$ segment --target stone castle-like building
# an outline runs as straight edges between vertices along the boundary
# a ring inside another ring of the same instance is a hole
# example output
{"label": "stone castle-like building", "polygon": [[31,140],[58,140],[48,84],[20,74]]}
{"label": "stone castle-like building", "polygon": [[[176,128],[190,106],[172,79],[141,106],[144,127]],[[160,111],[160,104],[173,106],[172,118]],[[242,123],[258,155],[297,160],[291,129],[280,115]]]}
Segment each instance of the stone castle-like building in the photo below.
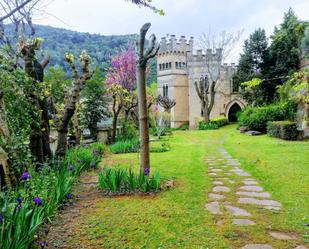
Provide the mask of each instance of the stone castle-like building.
{"label": "stone castle-like building", "polygon": [[[158,88],[158,93],[176,100],[176,105],[171,112],[171,127],[176,128],[184,124],[189,122],[190,128],[194,129],[197,121],[202,117],[200,100],[196,92],[194,83],[199,82],[200,78],[207,76],[206,58],[211,61],[216,61],[223,51],[220,48],[215,51],[208,49],[205,54],[201,49],[194,53],[194,41],[192,36],[188,42],[184,35],[177,41],[174,35],[171,35],[168,41],[164,36],[161,41],[161,46],[157,56]],[[225,64],[221,66],[221,76],[216,86],[215,103],[210,116],[213,118],[221,116],[226,116],[231,122],[236,121],[236,113],[245,107],[245,102],[241,97],[236,86],[233,86],[232,77],[236,69],[235,64],[229,65]]]}

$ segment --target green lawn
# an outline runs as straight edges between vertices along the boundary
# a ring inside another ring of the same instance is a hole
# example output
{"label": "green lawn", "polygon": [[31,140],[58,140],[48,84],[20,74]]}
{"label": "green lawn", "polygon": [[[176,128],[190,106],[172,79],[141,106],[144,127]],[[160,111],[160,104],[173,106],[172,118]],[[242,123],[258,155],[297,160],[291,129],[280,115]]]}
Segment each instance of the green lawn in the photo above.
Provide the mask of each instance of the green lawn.
{"label": "green lawn", "polygon": [[[272,242],[265,232],[264,228],[298,232],[302,237],[303,243],[308,235],[308,227],[304,226],[309,220],[309,142],[286,142],[264,136],[252,137],[240,134],[235,130],[236,126],[230,126],[214,131],[193,131],[175,132],[168,140],[172,150],[164,153],[152,153],[151,158],[153,171],[159,170],[164,177],[175,180],[176,185],[174,189],[152,196],[145,197],[137,196],[109,198],[101,196],[92,210],[85,209],[75,221],[76,229],[84,233],[72,237],[72,243],[82,248],[145,248],[149,249],[160,248],[186,248],[201,249],[212,248],[216,249],[225,248],[239,248],[249,242],[258,241],[268,243]],[[218,148],[223,147],[242,163],[242,167],[252,174],[266,190],[270,192],[274,198],[282,203],[284,207],[282,212],[274,214],[268,211],[252,213],[254,217],[260,220],[258,225],[251,228],[241,227],[236,228],[231,225],[216,226],[217,219],[205,210],[204,206],[207,201],[207,193],[211,191],[212,185],[204,158],[208,155],[218,155]],[[115,164],[120,163],[136,167],[138,161],[138,154],[131,154],[113,155],[103,161],[103,164]],[[274,242],[275,248],[287,249],[282,242]]]}

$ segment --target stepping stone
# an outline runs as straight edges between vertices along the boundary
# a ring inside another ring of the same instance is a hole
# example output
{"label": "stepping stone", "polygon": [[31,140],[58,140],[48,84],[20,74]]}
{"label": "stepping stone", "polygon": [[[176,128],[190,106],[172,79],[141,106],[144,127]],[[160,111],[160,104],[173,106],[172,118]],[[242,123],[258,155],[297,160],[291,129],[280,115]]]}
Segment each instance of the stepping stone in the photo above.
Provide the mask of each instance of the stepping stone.
{"label": "stepping stone", "polygon": [[256,223],[251,220],[247,219],[233,219],[233,225],[242,226],[246,226],[255,225]]}
{"label": "stepping stone", "polygon": [[299,246],[298,246],[294,249],[308,249],[308,247],[301,245]]}
{"label": "stepping stone", "polygon": [[212,169],[211,172],[222,172],[222,169]]}
{"label": "stepping stone", "polygon": [[289,233],[277,231],[272,231],[274,232],[270,232],[270,235],[274,238],[280,240],[297,240],[298,238],[298,236],[297,235],[293,233]]}
{"label": "stepping stone", "polygon": [[217,176],[217,174],[215,173],[209,173],[210,176]]}
{"label": "stepping stone", "polygon": [[232,175],[232,174],[228,172],[227,172],[223,174],[230,176]]}
{"label": "stepping stone", "polygon": [[274,207],[281,208],[282,205],[278,202],[273,200],[266,200],[262,199],[262,200],[254,198],[239,198],[238,201],[238,203],[245,204],[250,204],[264,206],[269,206]]}
{"label": "stepping stone", "polygon": [[269,206],[262,206],[262,208],[273,211],[277,211],[281,210],[281,207]]}
{"label": "stepping stone", "polygon": [[270,245],[266,244],[251,244],[247,245],[241,248],[242,249],[270,249],[274,248]]}
{"label": "stepping stone", "polygon": [[223,195],[212,193],[211,192],[208,196],[210,199],[215,200],[221,200],[225,198],[225,196]]}
{"label": "stepping stone", "polygon": [[214,181],[213,184],[216,185],[224,185],[224,183],[220,181]]}
{"label": "stepping stone", "polygon": [[249,173],[245,172],[237,172],[235,173],[239,176],[251,176]]}
{"label": "stepping stone", "polygon": [[224,205],[224,206],[231,215],[236,216],[251,216],[251,214],[245,210],[241,208],[236,207],[229,205]]}
{"label": "stepping stone", "polygon": [[221,192],[230,192],[231,191],[230,188],[223,186],[217,186],[213,188],[213,192],[218,192],[216,193]]}
{"label": "stepping stone", "polygon": [[244,180],[243,183],[246,185],[257,185],[259,184],[255,181],[248,180]]}
{"label": "stepping stone", "polygon": [[229,180],[228,182],[232,184],[236,183],[235,182],[234,180]]}
{"label": "stepping stone", "polygon": [[251,197],[266,198],[270,198],[270,194],[266,192],[249,192],[239,191],[235,193],[238,195],[239,195]]}
{"label": "stepping stone", "polygon": [[205,205],[205,207],[210,213],[215,214],[222,214],[222,211],[221,213],[219,202],[216,202],[216,201]]}
{"label": "stepping stone", "polygon": [[247,185],[249,186],[245,185],[247,186],[243,186],[239,188],[239,190],[252,191],[258,192],[263,191],[263,188],[259,186],[255,186]]}

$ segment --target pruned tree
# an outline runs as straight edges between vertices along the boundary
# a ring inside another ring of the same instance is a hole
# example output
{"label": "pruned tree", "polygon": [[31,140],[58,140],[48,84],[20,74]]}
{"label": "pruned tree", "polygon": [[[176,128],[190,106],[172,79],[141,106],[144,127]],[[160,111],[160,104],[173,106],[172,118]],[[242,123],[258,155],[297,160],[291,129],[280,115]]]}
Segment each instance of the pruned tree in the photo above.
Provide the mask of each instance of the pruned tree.
{"label": "pruned tree", "polygon": [[199,81],[199,83],[195,82],[195,87],[196,91],[201,103],[201,107],[204,120],[208,124],[210,120],[210,114],[214,105],[215,93],[215,88],[216,82],[213,81],[210,85],[209,80],[207,76],[205,77],[201,77]]}
{"label": "pruned tree", "polygon": [[60,118],[55,114],[55,122],[57,129],[58,133],[58,137],[56,153],[57,156],[63,156],[67,148],[67,136],[69,123],[75,113],[76,109],[80,96],[80,92],[84,86],[84,85],[92,76],[93,72],[90,71],[90,64],[91,60],[88,54],[84,50],[80,56],[79,60],[82,67],[82,73],[78,72],[77,67],[74,62],[74,56],[71,54],[66,54],[65,58],[71,69],[73,73],[72,92],[68,93],[64,109],[62,114]]}
{"label": "pruned tree", "polygon": [[33,104],[36,108],[36,111],[39,117],[40,126],[37,126],[35,119],[31,126],[30,143],[30,149],[33,155],[39,163],[43,163],[46,158],[51,158],[52,153],[51,152],[49,142],[49,130],[50,132],[49,119],[50,119],[48,106],[47,102],[47,98],[42,94],[40,94],[38,88],[39,88],[38,84],[43,82],[44,76],[44,70],[49,62],[49,58],[47,57],[40,62],[39,63],[36,57],[36,52],[41,46],[41,39],[34,39],[26,42],[22,40],[19,44],[19,49],[21,54],[24,61],[24,68],[27,75],[32,78],[33,82],[34,91],[28,94]]}
{"label": "pruned tree", "polygon": [[167,96],[158,95],[157,99],[157,103],[163,108],[165,112],[170,113],[172,108],[176,105],[176,101],[173,99],[171,99]]}
{"label": "pruned tree", "polygon": [[160,140],[161,136],[166,132],[169,127],[170,123],[171,117],[170,113],[166,112],[155,111],[153,114],[155,121],[156,127],[155,125],[156,130],[156,134],[159,140]]}
{"label": "pruned tree", "polygon": [[206,56],[205,62],[206,76],[201,76],[199,83],[195,82],[195,88],[201,103],[201,107],[203,115],[204,120],[207,124],[210,120],[210,115],[214,104],[217,84],[222,75],[223,72],[221,67],[225,61],[230,55],[241,36],[243,31],[239,31],[236,33],[229,33],[224,31],[217,36],[210,32],[207,34],[204,33],[201,37],[199,42],[200,47],[205,50],[216,51],[216,54],[212,54],[211,56]]}
{"label": "pruned tree", "polygon": [[145,23],[140,30],[139,42],[138,43],[138,52],[137,75],[138,101],[139,119],[139,126],[141,147],[140,166],[140,171],[143,173],[150,171],[150,164],[149,141],[148,107],[147,104],[146,81],[146,75],[147,63],[150,59],[155,57],[159,50],[159,46],[156,41],[156,37],[153,33],[150,38],[150,43],[149,47],[145,52],[146,35],[151,25],[150,23]]}

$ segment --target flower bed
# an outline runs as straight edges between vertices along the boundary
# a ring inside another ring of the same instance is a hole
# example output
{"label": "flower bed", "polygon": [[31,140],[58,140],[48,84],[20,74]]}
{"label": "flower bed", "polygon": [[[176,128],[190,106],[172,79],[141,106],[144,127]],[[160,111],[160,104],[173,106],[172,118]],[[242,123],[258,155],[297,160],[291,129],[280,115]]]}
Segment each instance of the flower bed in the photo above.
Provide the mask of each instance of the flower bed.
{"label": "flower bed", "polygon": [[[27,249],[32,245],[39,226],[46,221],[50,220],[56,210],[66,202],[73,198],[71,191],[73,186],[81,172],[92,168],[96,168],[101,159],[101,155],[105,149],[103,145],[99,144],[94,144],[88,147],[79,147],[68,151],[63,161],[54,161],[49,165],[45,165],[40,171],[35,172],[33,168],[29,168],[29,171],[23,173],[20,179],[20,184],[14,189],[1,194],[0,205],[1,210],[0,217],[0,223],[1,227],[0,234],[0,249]],[[40,248],[44,248],[45,242],[40,240]]]}
{"label": "flower bed", "polygon": [[105,191],[106,194],[118,195],[125,194],[143,193],[158,192],[161,190],[161,177],[159,173],[155,173],[154,175],[150,176],[149,168],[145,168],[144,172],[137,174],[134,173],[132,169],[112,168],[104,167],[102,171],[99,175],[99,188]]}

